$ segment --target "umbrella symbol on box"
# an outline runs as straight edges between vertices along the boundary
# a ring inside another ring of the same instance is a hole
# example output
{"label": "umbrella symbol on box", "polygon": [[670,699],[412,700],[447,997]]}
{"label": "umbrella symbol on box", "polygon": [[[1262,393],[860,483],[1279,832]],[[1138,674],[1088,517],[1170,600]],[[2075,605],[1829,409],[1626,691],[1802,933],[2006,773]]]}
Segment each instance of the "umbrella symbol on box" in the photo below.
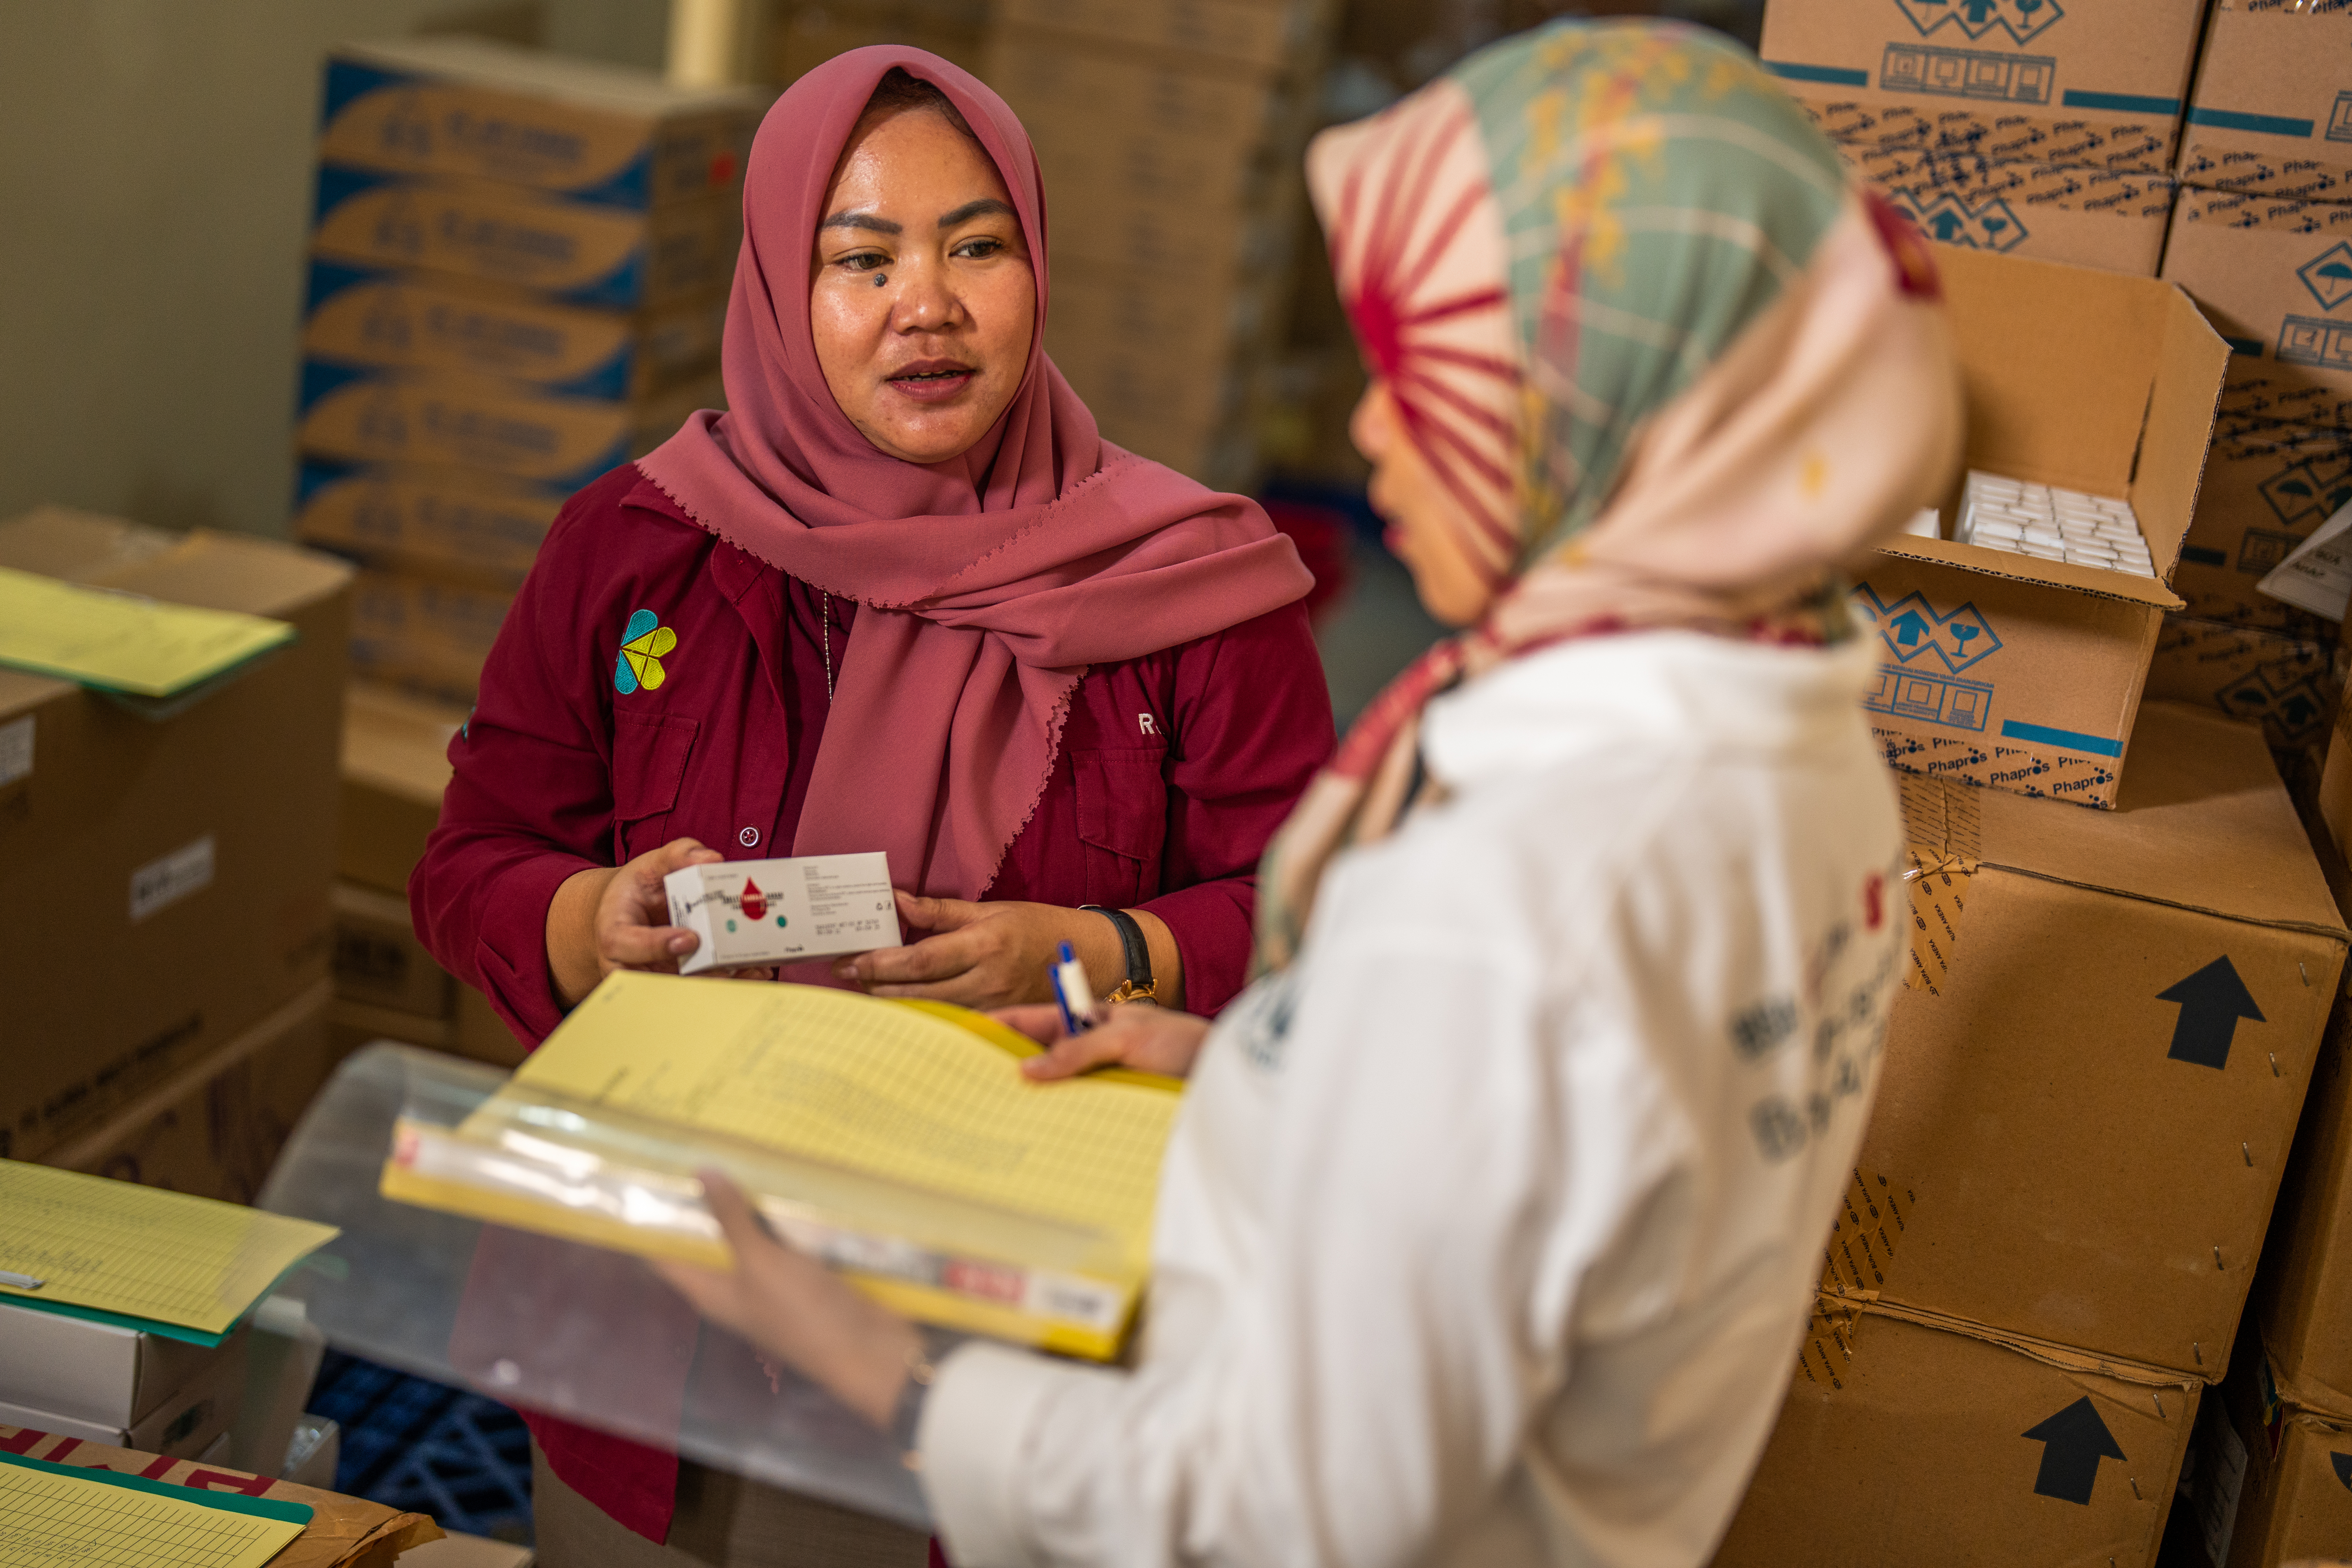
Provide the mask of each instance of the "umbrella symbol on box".
{"label": "umbrella symbol on box", "polygon": [[2324,309],[2331,310],[2352,297],[2352,247],[2340,241],[2297,269],[2297,275]]}

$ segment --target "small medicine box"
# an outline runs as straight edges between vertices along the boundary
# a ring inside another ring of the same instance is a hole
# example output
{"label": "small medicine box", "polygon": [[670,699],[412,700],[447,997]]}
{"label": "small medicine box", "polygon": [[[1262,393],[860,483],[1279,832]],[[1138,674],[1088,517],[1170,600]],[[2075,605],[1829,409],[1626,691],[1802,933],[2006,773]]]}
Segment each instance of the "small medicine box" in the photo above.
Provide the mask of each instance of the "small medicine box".
{"label": "small medicine box", "polygon": [[664,879],[672,924],[690,930],[702,940],[680,963],[680,973],[797,962],[897,945],[900,935],[886,854],[873,852],[713,863],[687,868]]}

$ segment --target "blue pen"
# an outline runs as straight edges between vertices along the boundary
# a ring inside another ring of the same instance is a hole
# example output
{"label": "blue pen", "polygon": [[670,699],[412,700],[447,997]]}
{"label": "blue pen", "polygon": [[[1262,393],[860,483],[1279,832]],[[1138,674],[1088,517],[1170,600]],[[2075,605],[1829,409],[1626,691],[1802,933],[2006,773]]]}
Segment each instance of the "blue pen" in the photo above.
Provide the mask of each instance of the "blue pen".
{"label": "blue pen", "polygon": [[1069,942],[1065,941],[1059,943],[1057,962],[1049,966],[1049,984],[1060,1007],[1066,1033],[1074,1036],[1091,1028],[1095,1002],[1082,963],[1077,959]]}

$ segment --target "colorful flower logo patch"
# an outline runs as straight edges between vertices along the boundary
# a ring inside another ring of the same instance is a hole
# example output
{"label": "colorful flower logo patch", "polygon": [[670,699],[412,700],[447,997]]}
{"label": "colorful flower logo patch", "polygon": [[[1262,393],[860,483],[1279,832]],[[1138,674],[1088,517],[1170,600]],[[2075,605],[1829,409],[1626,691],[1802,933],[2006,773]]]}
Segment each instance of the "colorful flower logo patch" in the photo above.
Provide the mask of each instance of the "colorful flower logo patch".
{"label": "colorful flower logo patch", "polygon": [[614,673],[614,689],[623,695],[658,689],[667,678],[661,659],[677,647],[677,637],[673,629],[660,624],[656,612],[642,608],[634,611],[627,623]]}

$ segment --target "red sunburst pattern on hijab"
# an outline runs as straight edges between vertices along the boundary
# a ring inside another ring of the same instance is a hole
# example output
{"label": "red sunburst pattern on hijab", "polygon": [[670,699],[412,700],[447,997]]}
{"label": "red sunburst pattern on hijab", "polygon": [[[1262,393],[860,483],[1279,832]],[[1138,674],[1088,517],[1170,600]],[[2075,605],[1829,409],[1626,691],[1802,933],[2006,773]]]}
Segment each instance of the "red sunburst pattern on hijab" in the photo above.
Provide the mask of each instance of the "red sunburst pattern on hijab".
{"label": "red sunburst pattern on hijab", "polygon": [[1460,507],[1474,558],[1497,584],[1516,573],[1524,541],[1517,497],[1519,362],[1506,281],[1507,256],[1499,207],[1488,184],[1486,154],[1468,99],[1444,82],[1368,121],[1324,133],[1311,156],[1331,177],[1315,179],[1338,286],[1371,373],[1384,380],[1407,437]]}

